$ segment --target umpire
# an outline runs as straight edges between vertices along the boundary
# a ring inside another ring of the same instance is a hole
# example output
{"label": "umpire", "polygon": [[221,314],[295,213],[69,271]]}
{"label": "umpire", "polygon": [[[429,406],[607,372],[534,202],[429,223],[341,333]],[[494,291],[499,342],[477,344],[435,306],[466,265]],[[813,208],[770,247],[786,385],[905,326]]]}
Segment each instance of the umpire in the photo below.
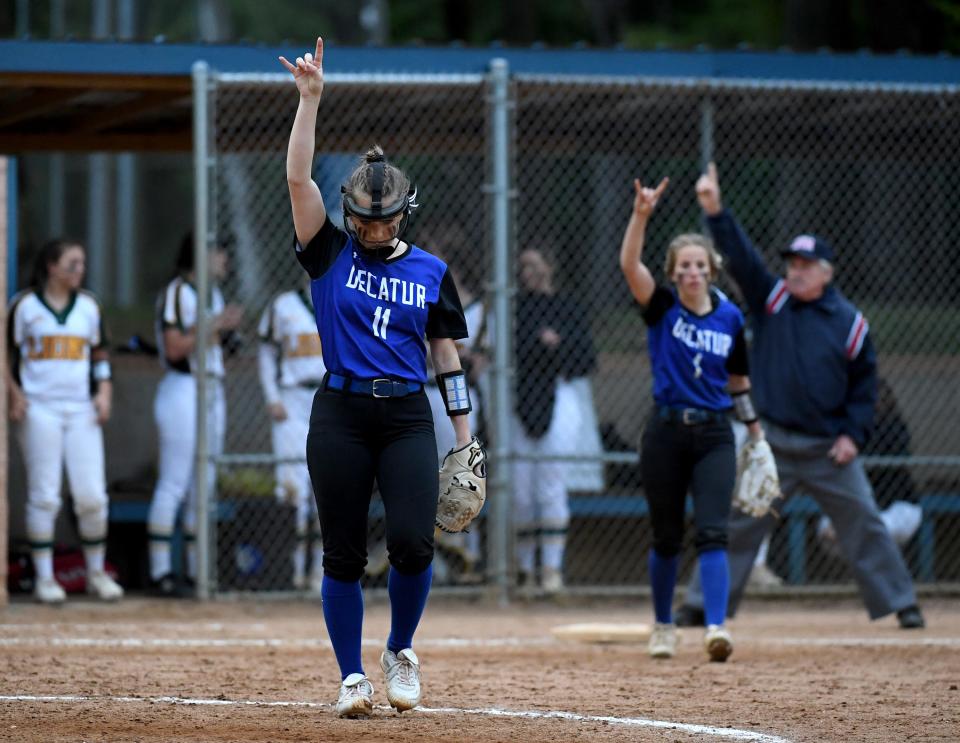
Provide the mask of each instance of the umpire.
{"label": "umpire", "polygon": [[[834,252],[823,239],[809,235],[798,236],[782,253],[787,262],[785,278],[773,276],[733,215],[722,208],[716,167],[713,163],[696,184],[697,195],[716,245],[729,260],[729,270],[740,287],[751,312],[754,332],[751,359],[754,398],[777,462],[784,497],[801,490],[811,495],[835,526],[841,552],[852,570],[871,620],[896,612],[901,629],[924,628],[924,618],[918,607],[912,582],[899,550],[882,521],[859,455],[872,429],[877,392],[876,358],[865,317],[832,285]],[[734,511],[728,528],[731,583],[729,611],[732,617],[745,588],[758,547],[775,522],[772,514],[759,519]],[[689,625],[702,623],[702,598],[695,574],[676,622]]]}

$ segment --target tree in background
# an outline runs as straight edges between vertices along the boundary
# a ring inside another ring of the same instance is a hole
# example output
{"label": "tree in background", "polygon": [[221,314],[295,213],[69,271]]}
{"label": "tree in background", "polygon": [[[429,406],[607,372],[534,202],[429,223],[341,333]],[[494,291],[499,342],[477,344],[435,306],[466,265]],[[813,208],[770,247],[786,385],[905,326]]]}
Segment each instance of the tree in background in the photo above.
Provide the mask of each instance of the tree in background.
{"label": "tree in background", "polygon": [[620,44],[630,48],[653,48],[661,44],[681,49],[703,44],[719,49],[732,48],[744,43],[767,50],[786,45],[799,51],[826,47],[840,52],[866,48],[882,53],[905,49],[918,53],[960,52],[960,0],[667,0],[413,0],[317,0],[307,3],[290,0],[170,0],[158,3],[145,0],[51,0],[47,2],[0,0],[0,36],[64,37],[89,38],[94,15],[106,13],[114,16],[134,9],[140,39],[242,41],[271,44],[306,43],[317,33],[338,44],[356,45],[370,42],[486,45],[496,41],[523,46],[538,43],[562,47],[581,41],[598,47]]}

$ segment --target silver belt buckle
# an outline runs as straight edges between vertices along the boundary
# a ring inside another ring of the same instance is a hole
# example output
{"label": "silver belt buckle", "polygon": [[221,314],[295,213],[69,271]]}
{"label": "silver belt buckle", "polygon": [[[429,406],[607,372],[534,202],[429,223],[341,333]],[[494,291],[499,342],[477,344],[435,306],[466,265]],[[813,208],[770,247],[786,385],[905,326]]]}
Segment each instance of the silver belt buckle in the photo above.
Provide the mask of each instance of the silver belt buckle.
{"label": "silver belt buckle", "polygon": [[682,420],[683,424],[688,426],[695,425],[697,422],[695,415],[698,411],[692,408],[688,408],[682,410]]}
{"label": "silver belt buckle", "polygon": [[[379,378],[372,381],[372,396],[379,399],[392,397],[393,384],[391,379]],[[386,394],[379,394],[377,391],[377,387],[378,383],[386,383],[389,387],[390,391]]]}

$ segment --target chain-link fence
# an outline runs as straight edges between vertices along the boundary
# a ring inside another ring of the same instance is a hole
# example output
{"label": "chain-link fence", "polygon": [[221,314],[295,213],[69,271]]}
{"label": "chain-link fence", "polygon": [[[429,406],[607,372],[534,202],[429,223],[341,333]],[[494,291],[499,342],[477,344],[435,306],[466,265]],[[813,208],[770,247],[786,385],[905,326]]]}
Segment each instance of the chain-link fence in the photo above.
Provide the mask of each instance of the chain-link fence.
{"label": "chain-link fence", "polygon": [[[799,232],[817,232],[838,250],[836,283],[869,318],[882,378],[877,430],[865,454],[878,502],[889,516],[915,579],[928,584],[960,581],[960,439],[953,424],[960,411],[953,383],[958,373],[958,265],[949,255],[960,221],[950,196],[960,185],[960,98],[956,90],[829,86],[759,86],[643,80],[517,76],[503,101],[492,95],[489,78],[332,77],[320,105],[315,176],[332,216],[339,217],[339,187],[360,154],[375,142],[414,178],[422,204],[409,235],[410,241],[441,253],[456,270],[463,297],[480,300],[472,372],[482,413],[479,423],[494,456],[490,478],[506,488],[470,538],[439,542],[437,581],[508,588],[629,591],[645,587],[650,533],[636,446],[652,401],[645,328],[619,271],[618,250],[631,207],[634,176],[651,183],[668,174],[672,182],[649,226],[645,256],[660,281],[666,245],[674,234],[702,228],[692,186],[706,159],[717,158],[724,198],[776,271],[782,270],[778,250]],[[217,240],[230,242],[232,269],[223,293],[247,309],[241,340],[228,360],[228,432],[216,496],[216,591],[282,589],[294,586],[295,506],[279,501],[270,424],[258,371],[258,323],[272,296],[304,286],[304,276],[291,250],[292,224],[284,173],[284,152],[298,98],[288,78],[212,75],[209,93],[211,223]],[[794,497],[769,539],[767,567],[787,585],[849,583],[850,577],[813,500]],[[385,574],[381,512],[373,498],[368,585],[380,585]],[[495,187],[497,171],[510,177],[512,229],[498,233]],[[490,121],[510,114],[511,147],[496,147]],[[721,287],[737,298],[736,286],[722,278]],[[693,549],[686,549],[684,571],[692,565]]]}

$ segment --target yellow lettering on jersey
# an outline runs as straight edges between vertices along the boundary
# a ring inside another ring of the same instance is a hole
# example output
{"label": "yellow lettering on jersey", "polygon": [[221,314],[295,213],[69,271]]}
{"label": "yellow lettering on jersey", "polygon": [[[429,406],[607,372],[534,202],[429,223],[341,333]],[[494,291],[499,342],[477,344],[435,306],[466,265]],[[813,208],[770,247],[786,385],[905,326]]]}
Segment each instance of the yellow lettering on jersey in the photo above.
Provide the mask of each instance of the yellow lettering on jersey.
{"label": "yellow lettering on jersey", "polygon": [[84,360],[87,356],[87,339],[79,336],[68,336],[54,335],[30,339],[28,356],[29,360]]}
{"label": "yellow lettering on jersey", "polygon": [[316,356],[322,355],[321,346],[321,342],[318,334],[314,333],[306,333],[293,336],[287,336],[286,339],[284,355],[288,358]]}

